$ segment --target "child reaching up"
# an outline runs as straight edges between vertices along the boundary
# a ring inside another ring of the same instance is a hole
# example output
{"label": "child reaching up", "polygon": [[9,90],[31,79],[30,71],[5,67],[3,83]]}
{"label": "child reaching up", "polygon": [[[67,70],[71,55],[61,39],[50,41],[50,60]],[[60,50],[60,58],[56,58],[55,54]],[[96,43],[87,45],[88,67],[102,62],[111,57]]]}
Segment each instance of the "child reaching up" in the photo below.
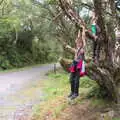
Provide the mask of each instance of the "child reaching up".
{"label": "child reaching up", "polygon": [[85,28],[83,27],[81,31],[78,32],[78,35],[76,41],[75,40],[76,45],[75,54],[73,62],[69,70],[70,70],[71,74],[70,75],[70,79],[71,91],[69,96],[67,96],[71,99],[74,99],[79,96],[79,81],[80,77],[84,75],[85,73],[85,67],[84,63],[85,55],[84,57],[85,53],[84,49],[85,45]]}
{"label": "child reaching up", "polygon": [[93,42],[93,61],[96,63],[98,63],[100,51],[100,41],[97,39],[99,39],[98,36],[99,36],[101,31],[100,28],[97,23],[98,21],[98,17],[96,15],[94,10],[93,9],[92,14],[91,25],[91,29],[93,37],[94,37]]}
{"label": "child reaching up", "polygon": [[97,21],[98,17],[96,15],[94,11],[93,11],[92,15],[91,24],[91,30],[94,37],[94,41],[95,40],[97,39]]}

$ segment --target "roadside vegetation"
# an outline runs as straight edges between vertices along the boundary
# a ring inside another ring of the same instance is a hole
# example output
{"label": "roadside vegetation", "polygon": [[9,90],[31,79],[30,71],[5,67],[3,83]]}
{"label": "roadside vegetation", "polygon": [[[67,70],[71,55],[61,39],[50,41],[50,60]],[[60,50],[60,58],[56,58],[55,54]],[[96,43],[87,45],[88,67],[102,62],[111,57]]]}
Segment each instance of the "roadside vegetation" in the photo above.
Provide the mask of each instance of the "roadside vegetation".
{"label": "roadside vegetation", "polygon": [[0,5],[0,52],[1,50],[0,59],[0,71],[11,69],[21,68],[27,66],[31,66],[31,65],[48,63],[56,61],[58,57],[58,53],[61,54],[62,50],[61,45],[58,45],[58,40],[57,42],[56,37],[51,34],[51,28],[53,29],[54,26],[49,19],[50,17],[49,13],[39,1],[33,0],[1,0]]}
{"label": "roadside vegetation", "polygon": [[[43,85],[43,89],[45,96],[45,98],[43,102],[38,105],[35,106],[33,110],[33,115],[32,120],[67,120],[68,118],[71,120],[73,120],[69,118],[73,116],[79,116],[77,117],[81,118],[81,113],[80,110],[86,112],[86,114],[84,113],[84,114],[82,113],[83,116],[87,119],[86,117],[90,117],[91,119],[92,120],[98,120],[94,118],[96,118],[100,117],[102,113],[103,112],[110,111],[112,110],[111,101],[109,101],[106,97],[106,101],[101,98],[106,94],[102,92],[101,91],[96,82],[91,80],[87,77],[85,77],[81,78],[80,89],[80,97],[78,98],[74,101],[69,101],[67,98],[68,93],[69,95],[69,82],[68,77],[69,77],[68,73],[64,72],[63,70],[59,70],[56,74],[52,72],[49,72],[48,76],[49,78],[49,80],[44,81]],[[117,113],[115,117],[113,120],[120,120],[120,119]],[[90,113],[92,114],[93,114],[91,118],[90,116]],[[74,120],[78,120],[79,119],[74,118]],[[75,115],[79,112],[80,112],[80,114]],[[77,109],[79,109],[79,110],[77,113]],[[91,113],[87,112],[90,110],[90,112]],[[87,115],[89,116],[85,116],[85,115]],[[70,116],[69,115],[70,113]]]}

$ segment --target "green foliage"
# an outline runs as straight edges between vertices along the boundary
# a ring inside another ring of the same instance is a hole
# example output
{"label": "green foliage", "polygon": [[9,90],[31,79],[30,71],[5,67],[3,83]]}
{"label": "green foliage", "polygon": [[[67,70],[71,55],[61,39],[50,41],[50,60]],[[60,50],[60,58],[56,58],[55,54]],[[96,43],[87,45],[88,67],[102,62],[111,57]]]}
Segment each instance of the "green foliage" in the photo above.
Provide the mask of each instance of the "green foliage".
{"label": "green foliage", "polygon": [[58,0],[47,0],[49,4],[53,4],[57,3]]}
{"label": "green foliage", "polygon": [[120,118],[114,118],[111,120],[120,120]]}
{"label": "green foliage", "polygon": [[49,76],[50,80],[46,82],[46,87],[44,89],[45,93],[47,93],[46,96],[47,94],[46,99],[52,99],[56,97],[57,96],[62,96],[66,90],[67,92],[68,90],[69,82],[67,74],[64,72],[60,73],[55,73],[57,74],[52,73],[51,75],[51,73],[47,76]]}
{"label": "green foliage", "polygon": [[[51,30],[54,26],[50,20],[51,19],[49,13],[50,12],[46,9],[44,4],[48,5],[49,3],[44,2],[40,3],[36,1],[32,0],[26,0],[28,1],[22,0],[17,0],[10,1],[6,0],[1,4],[0,9],[1,7],[0,14],[0,48],[1,52],[0,59],[0,69],[8,69],[21,67],[37,63],[45,63],[50,62],[57,61],[57,59],[61,50],[61,46],[58,43],[53,35],[50,34],[54,31]],[[35,44],[35,38],[39,39],[38,40]],[[48,1],[51,2],[55,2],[53,1]]]}
{"label": "green foliage", "polygon": [[91,79],[87,77],[84,77],[80,78],[80,87],[83,88],[90,88],[94,86],[96,86],[97,83],[95,81],[91,81]]}
{"label": "green foliage", "polygon": [[103,98],[108,97],[108,95],[105,89],[101,87],[96,84],[96,85],[92,87],[92,88],[89,92],[87,96],[89,98],[94,97],[99,98]]}

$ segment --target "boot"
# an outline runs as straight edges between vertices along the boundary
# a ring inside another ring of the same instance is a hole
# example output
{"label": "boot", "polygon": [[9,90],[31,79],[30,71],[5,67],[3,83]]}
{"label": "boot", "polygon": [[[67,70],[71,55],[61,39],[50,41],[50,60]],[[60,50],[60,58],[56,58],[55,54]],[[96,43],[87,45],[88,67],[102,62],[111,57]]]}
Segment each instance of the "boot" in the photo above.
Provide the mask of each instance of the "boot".
{"label": "boot", "polygon": [[70,97],[71,99],[72,100],[78,97],[78,94],[75,94],[75,93]]}
{"label": "boot", "polygon": [[68,96],[69,99],[73,94],[72,91]]}

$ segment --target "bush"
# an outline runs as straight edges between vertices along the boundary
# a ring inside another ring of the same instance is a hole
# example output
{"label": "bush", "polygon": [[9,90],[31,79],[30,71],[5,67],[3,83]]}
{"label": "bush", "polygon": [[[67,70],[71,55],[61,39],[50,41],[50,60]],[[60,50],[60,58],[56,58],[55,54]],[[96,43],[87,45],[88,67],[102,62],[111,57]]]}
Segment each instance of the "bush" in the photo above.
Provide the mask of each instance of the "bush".
{"label": "bush", "polygon": [[80,78],[80,87],[83,88],[90,88],[96,85],[96,82],[91,80],[91,79],[87,77],[82,77],[84,78]]}
{"label": "bush", "polygon": [[98,98],[103,98],[108,97],[107,93],[105,89],[100,87],[101,86],[95,85],[97,86],[93,86],[89,93],[88,92],[87,98],[95,97]]}

